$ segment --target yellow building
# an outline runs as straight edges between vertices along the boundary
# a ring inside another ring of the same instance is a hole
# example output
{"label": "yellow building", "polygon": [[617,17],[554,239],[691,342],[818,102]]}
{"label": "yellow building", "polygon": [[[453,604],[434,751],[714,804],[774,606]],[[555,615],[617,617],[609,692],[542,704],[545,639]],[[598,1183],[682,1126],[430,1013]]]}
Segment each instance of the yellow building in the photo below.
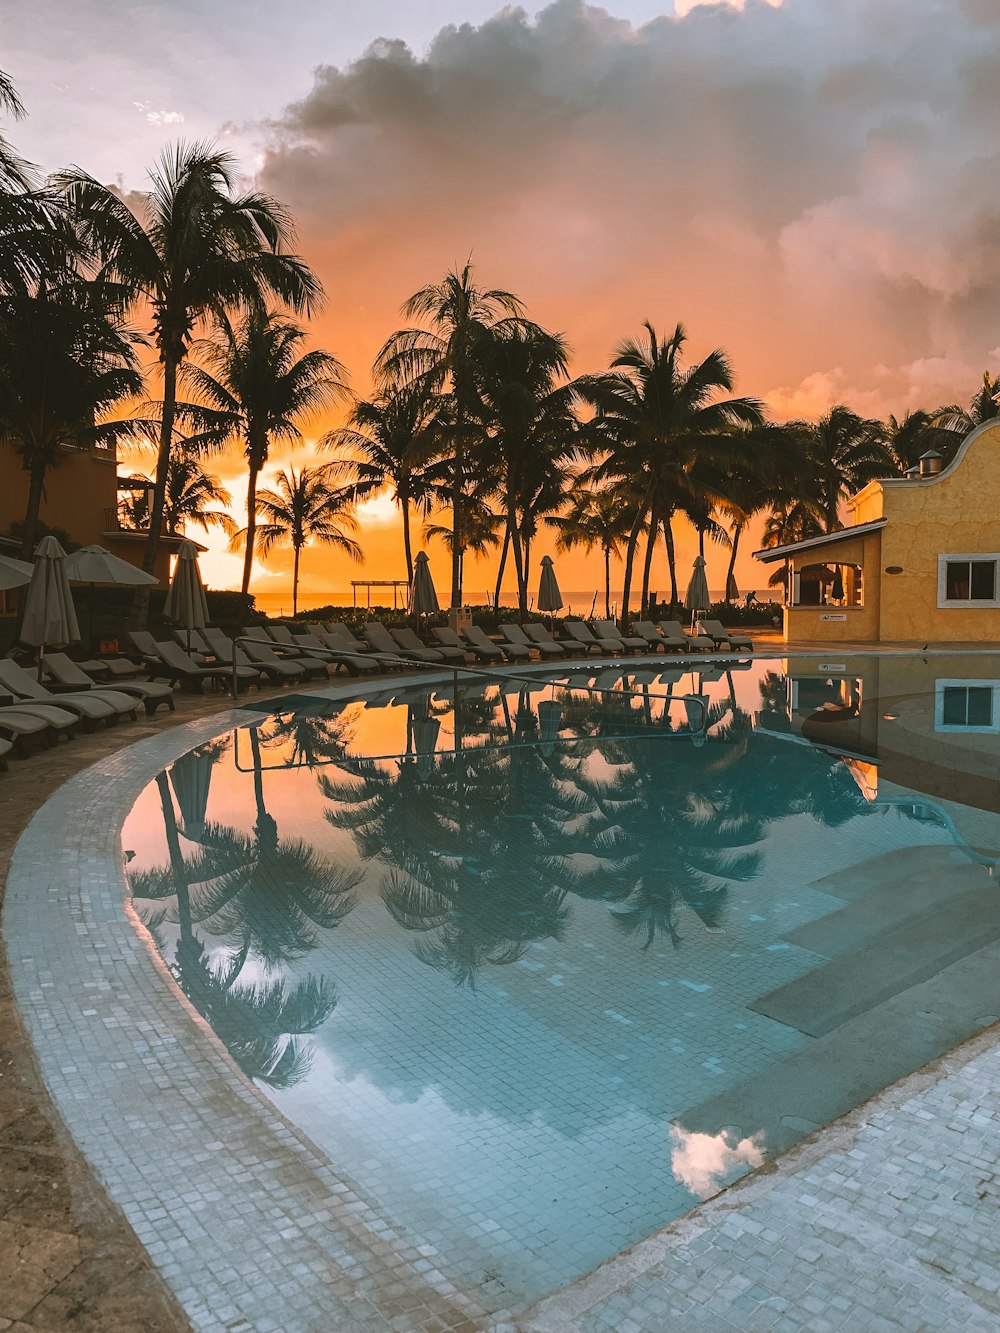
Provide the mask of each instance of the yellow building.
{"label": "yellow building", "polygon": [[784,638],[797,642],[1000,643],[1000,422],[997,418],[978,427],[962,443],[951,463],[941,471],[939,456],[931,450],[906,476],[874,481],[850,499],[851,523],[844,529],[807,540],[754,552],[762,563],[787,562],[788,578],[784,616]]}
{"label": "yellow building", "polygon": [[[130,563],[141,565],[146,537],[145,532],[123,528],[119,520],[117,462],[114,447],[95,447],[65,450],[57,467],[48,471],[39,518],[47,527],[62,529],[75,546],[98,544]],[[28,496],[29,474],[22,468],[19,455],[12,449],[0,448],[0,552],[18,556],[21,542],[11,532],[12,526],[24,519]],[[160,541],[154,573],[162,586],[166,586],[169,574],[169,561],[182,538],[164,533]],[[13,613],[17,597],[9,597],[5,603],[0,599],[0,614]]]}

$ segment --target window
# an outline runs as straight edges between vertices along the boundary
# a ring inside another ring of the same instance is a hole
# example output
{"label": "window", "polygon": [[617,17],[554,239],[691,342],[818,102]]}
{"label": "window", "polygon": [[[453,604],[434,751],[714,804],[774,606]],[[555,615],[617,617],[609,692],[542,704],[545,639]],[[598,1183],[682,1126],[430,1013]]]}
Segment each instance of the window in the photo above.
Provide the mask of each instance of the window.
{"label": "window", "polygon": [[999,553],[973,553],[968,554],[941,555],[938,559],[938,608],[1000,608],[1000,581],[998,577]]}
{"label": "window", "polygon": [[935,732],[965,732],[1000,733],[1000,681],[983,681],[938,680],[935,684]]}

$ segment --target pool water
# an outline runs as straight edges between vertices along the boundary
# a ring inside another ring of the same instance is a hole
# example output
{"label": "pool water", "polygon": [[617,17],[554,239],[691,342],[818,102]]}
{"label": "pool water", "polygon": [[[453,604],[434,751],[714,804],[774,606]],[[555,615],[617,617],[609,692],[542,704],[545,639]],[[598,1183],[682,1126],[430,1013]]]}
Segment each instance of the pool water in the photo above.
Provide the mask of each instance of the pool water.
{"label": "pool water", "polygon": [[177,761],[138,798],[122,834],[135,906],[179,984],[243,1070],[365,1196],[393,1236],[496,1309],[531,1300],[579,1276],[986,1022],[972,994],[948,1008],[948,1023],[921,1027],[929,986],[960,990],[962,960],[1000,933],[992,896],[1000,839],[997,763],[1000,691],[990,657],[870,658],[683,664],[660,660],[514,681],[493,677],[416,681],[346,703],[308,697],[247,703],[245,724]]}

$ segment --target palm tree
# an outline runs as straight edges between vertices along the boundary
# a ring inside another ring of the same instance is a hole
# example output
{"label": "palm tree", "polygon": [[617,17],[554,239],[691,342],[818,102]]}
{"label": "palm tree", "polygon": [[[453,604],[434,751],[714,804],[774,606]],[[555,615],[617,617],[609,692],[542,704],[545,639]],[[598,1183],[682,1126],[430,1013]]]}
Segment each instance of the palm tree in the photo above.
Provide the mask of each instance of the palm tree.
{"label": "palm tree", "polygon": [[939,408],[933,415],[931,424],[942,429],[963,437],[981,424],[1000,415],[1000,376],[993,378],[988,371],[984,373],[982,384],[972,398],[968,410],[956,405]]}
{"label": "palm tree", "polygon": [[681,355],[687,336],[679,323],[670,338],[662,340],[647,320],[644,340],[627,339],[620,344],[610,372],[577,380],[577,393],[597,410],[587,432],[592,451],[606,455],[593,474],[597,481],[609,479],[626,487],[633,500],[633,522],[626,549],[622,619],[627,621],[635,553],[644,522],[649,521],[651,533],[660,522],[665,532],[672,583],[676,588],[671,519],[684,502],[725,500],[726,496],[692,474],[695,461],[731,461],[741,453],[736,447],[737,434],[762,423],[762,405],[754,398],[718,398],[719,393],[732,391],[733,376],[725,354],[717,349],[696,365],[682,370]]}
{"label": "palm tree", "polygon": [[401,515],[407,579],[413,583],[413,561],[409,519],[414,508],[428,516],[434,498],[443,492],[447,482],[447,468],[436,456],[440,447],[440,416],[434,396],[420,387],[399,387],[355,404],[348,425],[329,432],[320,442],[320,447],[339,451],[345,477],[351,481],[358,500],[389,489]]}
{"label": "palm tree", "polygon": [[459,271],[450,271],[440,283],[425,286],[407,300],[402,309],[407,319],[427,319],[430,328],[408,327],[393,334],[380,352],[376,362],[376,374],[381,391],[391,391],[401,384],[421,386],[430,392],[449,394],[451,401],[451,439],[446,451],[449,464],[453,535],[451,607],[462,605],[462,557],[465,547],[464,514],[469,458],[475,442],[482,439],[481,414],[482,367],[491,342],[499,331],[527,325],[520,300],[510,292],[498,289],[484,290],[474,285],[471,265],[467,264]]}
{"label": "palm tree", "polygon": [[[336,463],[302,470],[297,475],[293,467],[278,472],[276,490],[259,490],[256,496],[257,514],[265,520],[256,527],[255,550],[265,558],[277,543],[288,538],[294,551],[293,578],[293,615],[297,615],[297,596],[301,551],[312,539],[334,547],[356,562],[363,559],[360,545],[347,534],[358,529],[353,510],[353,495],[349,488],[334,489],[330,484],[337,469]],[[247,540],[247,529],[242,529],[234,535],[230,547],[237,548]]]}
{"label": "palm tree", "polygon": [[839,509],[841,501],[870,482],[896,470],[886,442],[886,428],[880,420],[863,418],[843,405],[836,405],[816,423],[792,423],[788,429],[801,431],[808,468],[805,493],[800,498],[814,505],[822,520],[826,533],[841,528]]}
{"label": "palm tree", "polygon": [[497,582],[497,604],[508,550],[512,552],[517,576],[519,613],[526,614],[530,573],[530,548],[540,519],[561,505],[567,462],[578,448],[577,423],[572,410],[574,387],[558,381],[565,378],[569,353],[563,335],[549,333],[532,324],[512,324],[495,329],[484,355],[480,403],[484,455],[480,470],[494,475],[505,521],[505,535]]}
{"label": "palm tree", "polygon": [[120,324],[100,282],[88,282],[68,272],[58,282],[38,284],[33,292],[0,296],[0,443],[16,449],[30,478],[21,552],[26,559],[34,547],[46,476],[66,452],[108,447],[125,435],[134,434],[139,424],[125,420],[106,421],[107,413],[142,390],[142,377],[138,370],[133,337]]}
{"label": "palm tree", "polygon": [[[206,528],[218,527],[231,537],[235,534],[237,525],[228,512],[211,508],[212,505],[231,506],[231,494],[220,482],[218,477],[206,472],[196,457],[173,455],[168,472],[164,509],[164,525],[170,534],[183,534],[189,522]],[[146,488],[126,493],[119,505],[119,515],[129,528],[144,530],[149,522],[149,490],[153,481],[142,473],[130,475],[129,480],[148,483]]]}
{"label": "palm tree", "polygon": [[208,415],[192,405],[177,408],[203,428],[214,432],[216,447],[237,439],[243,447],[248,469],[246,540],[241,592],[248,593],[255,542],[257,482],[272,443],[301,444],[300,420],[337,401],[346,391],[346,372],[340,362],[326,351],[315,350],[299,355],[306,334],[298,325],[275,312],[252,307],[235,326],[225,317],[219,320],[219,339],[200,342],[194,349],[203,364],[186,363],[181,369],[181,377],[212,410]]}
{"label": "palm tree", "polygon": [[611,578],[610,571],[612,557],[617,557],[622,545],[629,539],[634,519],[627,497],[621,489],[612,487],[592,489],[575,486],[570,492],[570,506],[566,515],[548,517],[545,522],[557,531],[556,547],[560,552],[579,548],[587,552],[599,547],[604,557],[605,583],[605,616],[611,618],[610,590]]}
{"label": "palm tree", "polygon": [[[178,370],[188,355],[196,327],[206,316],[216,317],[233,308],[260,309],[269,294],[296,311],[310,311],[321,298],[321,285],[302,260],[283,249],[293,236],[289,214],[272,197],[254,190],[237,193],[233,156],[206,144],[179,144],[167,150],[152,173],[145,218],[141,220],[120,196],[75,167],[57,178],[82,238],[107,277],[123,285],[137,301],[148,302],[152,309],[152,334],[162,370],[163,392],[159,445],[149,528],[142,568],[152,573],[160,537],[176,411]],[[149,595],[139,589],[135,617],[144,619]]]}

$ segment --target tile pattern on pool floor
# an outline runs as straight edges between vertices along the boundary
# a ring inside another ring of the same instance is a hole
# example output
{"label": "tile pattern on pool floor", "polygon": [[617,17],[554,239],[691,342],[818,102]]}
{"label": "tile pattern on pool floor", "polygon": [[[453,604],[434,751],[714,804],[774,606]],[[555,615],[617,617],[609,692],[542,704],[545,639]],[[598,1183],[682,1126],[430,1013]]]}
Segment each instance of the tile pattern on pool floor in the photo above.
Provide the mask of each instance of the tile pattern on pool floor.
{"label": "tile pattern on pool floor", "polygon": [[[118,828],[135,790],[167,762],[240,718],[234,714],[181,728],[133,746],[67,784],[37,815],[14,857],[4,923],[17,996],[57,1104],[83,1148],[202,1333],[316,1333],[432,1329],[514,1328],[513,1315],[491,1319],[439,1272],[433,1247],[411,1248],[360,1190],[238,1077],[215,1039],[179,998],[124,915]],[[990,1032],[978,1057],[935,1082],[915,1076],[869,1105],[812,1144],[541,1304],[516,1324],[526,1330],[645,1333],[679,1329],[882,1330],[998,1330],[995,1171],[1000,1053]],[[901,1279],[891,1285],[877,1279],[886,1267]]]}

